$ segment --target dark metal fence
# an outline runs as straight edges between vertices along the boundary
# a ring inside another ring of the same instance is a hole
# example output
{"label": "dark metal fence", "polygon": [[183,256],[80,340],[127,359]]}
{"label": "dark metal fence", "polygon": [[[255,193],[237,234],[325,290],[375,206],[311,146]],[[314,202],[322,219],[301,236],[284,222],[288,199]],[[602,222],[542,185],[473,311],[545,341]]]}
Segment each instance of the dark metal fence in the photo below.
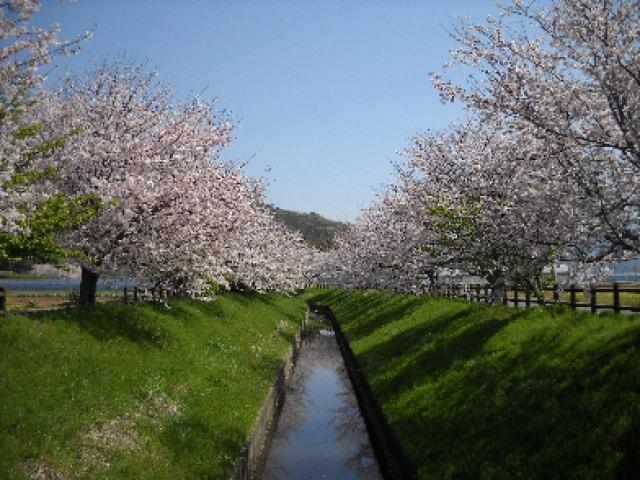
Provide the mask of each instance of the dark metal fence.
{"label": "dark metal fence", "polygon": [[[616,282],[595,286],[585,286],[571,285],[567,288],[562,289],[556,284],[550,287],[542,288],[543,299],[539,299],[532,290],[519,286],[510,286],[498,292],[487,285],[470,284],[456,284],[439,286],[425,292],[426,294],[448,298],[459,298],[475,302],[500,303],[518,308],[529,308],[536,306],[564,305],[574,309],[588,310],[593,313],[600,311],[612,311],[616,313],[640,313],[640,285],[627,283]],[[322,289],[339,287],[323,284],[315,284],[314,287]]]}
{"label": "dark metal fence", "polygon": [[[573,309],[587,309],[593,313],[605,310],[617,313],[626,312],[640,312],[640,286],[632,284],[621,284],[616,282],[611,284],[595,286],[581,286],[571,285],[563,290],[557,285],[541,289],[542,299],[537,298],[531,290],[517,286],[512,286],[503,290],[501,297],[502,304],[512,305],[516,308],[527,308],[540,305],[566,305]],[[487,285],[451,285],[441,288],[439,292],[434,292],[448,298],[464,298],[471,301],[480,302],[495,302],[494,290]],[[633,305],[626,304],[622,301],[624,294],[637,295]],[[582,296],[581,302],[577,299]]]}

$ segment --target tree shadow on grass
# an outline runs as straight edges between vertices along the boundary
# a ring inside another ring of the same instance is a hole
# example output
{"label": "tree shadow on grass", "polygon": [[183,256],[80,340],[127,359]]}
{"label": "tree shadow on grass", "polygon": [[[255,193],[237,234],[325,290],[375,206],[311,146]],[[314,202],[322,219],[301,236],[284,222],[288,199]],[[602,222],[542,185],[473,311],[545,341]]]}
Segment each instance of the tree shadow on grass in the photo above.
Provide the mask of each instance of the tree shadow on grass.
{"label": "tree shadow on grass", "polygon": [[[379,379],[373,378],[377,391],[381,392],[380,400],[384,402],[403,394],[417,384],[421,384],[427,379],[436,377],[458,363],[473,359],[484,349],[486,343],[513,319],[522,314],[514,314],[508,319],[492,319],[469,325],[458,333],[446,334],[447,330],[458,320],[465,320],[475,309],[471,307],[450,315],[446,315],[433,322],[421,323],[390,338],[386,341],[378,344],[359,354],[359,361],[366,371],[384,373]],[[426,343],[430,344],[430,348],[425,348]]]}
{"label": "tree shadow on grass", "polygon": [[134,307],[122,306],[109,306],[98,305],[88,309],[75,308],[53,313],[33,314],[33,319],[41,321],[62,321],[75,324],[81,329],[89,333],[99,341],[109,341],[121,338],[137,343],[142,343],[158,347],[166,346],[169,340],[169,335],[161,326],[158,320]]}
{"label": "tree shadow on grass", "polygon": [[177,301],[170,301],[169,304],[171,309],[169,313],[182,322],[187,323],[193,318],[204,315],[213,318],[222,323],[228,322],[230,320],[225,318],[225,313],[226,313],[220,303],[215,301],[207,302],[186,298],[182,298]]}
{"label": "tree shadow on grass", "polygon": [[[292,320],[301,321],[302,319],[302,315],[295,311],[295,307],[291,306],[288,308],[280,302],[276,301],[271,294],[260,294],[255,300],[266,306],[271,310],[275,310],[276,311],[285,317]],[[296,313],[292,318],[292,313]]]}
{"label": "tree shadow on grass", "polygon": [[[473,419],[468,416],[465,420],[479,422],[491,435],[475,435],[476,448],[481,448],[480,442],[492,439],[493,449],[502,453],[493,459],[500,468],[507,472],[536,472],[531,478],[612,478],[611,465],[624,463],[623,458],[639,458],[637,444],[624,445],[625,435],[632,436],[637,424],[630,423],[626,430],[619,428],[631,414],[637,419],[637,393],[640,389],[637,349],[629,350],[638,340],[637,336],[617,336],[577,355],[563,355],[561,343],[554,335],[538,334],[527,340],[519,354],[498,363],[482,361],[466,375],[467,386],[457,397],[458,408],[462,409],[465,401],[484,402],[485,407],[477,409]],[[639,478],[624,474],[616,478]],[[629,472],[631,467],[627,465],[620,472]],[[465,428],[460,424],[458,432]],[[461,459],[465,453],[459,452]],[[477,393],[471,393],[473,387]]]}
{"label": "tree shadow on grass", "polygon": [[[378,359],[365,369],[371,378],[380,377],[374,388],[383,404],[394,405],[391,421],[423,475],[429,478],[479,478],[490,474],[492,478],[637,478],[639,451],[638,409],[640,386],[640,361],[637,354],[640,332],[613,335],[599,344],[590,344],[582,350],[567,349],[567,340],[553,331],[532,330],[530,337],[517,340],[518,348],[513,350],[482,351],[486,341],[517,318],[527,314],[522,312],[500,320],[488,320],[461,330],[452,336],[435,339],[432,348],[422,352],[416,348],[414,357],[389,377],[389,367]],[[405,340],[419,345],[429,332],[428,328],[417,327],[402,333]],[[394,336],[385,347],[387,354],[400,346]],[[422,394],[411,391],[417,387]]]}
{"label": "tree shadow on grass", "polygon": [[341,312],[340,318],[343,329],[352,342],[366,336],[370,335],[372,331],[386,324],[410,315],[414,310],[424,304],[424,300],[416,297],[400,297],[390,300],[382,298],[368,300],[363,307],[351,308],[345,312]]}
{"label": "tree shadow on grass", "polygon": [[[358,359],[403,445],[424,478],[576,478],[640,479],[640,356],[640,327],[630,330],[617,330],[608,318],[592,328],[571,330],[581,319],[551,311],[551,318],[532,311],[496,311],[483,306],[470,305],[429,318],[387,338],[376,337],[377,342],[358,352]],[[398,317],[403,308],[411,312],[411,306],[400,301],[388,308],[388,298],[379,295],[376,300],[350,293],[322,292],[314,301],[331,305],[352,343]],[[523,320],[513,332],[505,329],[516,320]],[[485,345],[494,337],[490,350]],[[367,305],[353,305],[361,300]]]}
{"label": "tree shadow on grass", "polygon": [[339,303],[341,300],[350,299],[350,294],[345,290],[327,290],[316,294],[306,300],[309,305],[314,304],[334,305]]}
{"label": "tree shadow on grass", "polygon": [[221,296],[233,299],[234,302],[242,304],[247,306],[252,304],[255,300],[260,298],[262,295],[257,292],[250,290],[245,291],[241,292],[236,291],[232,292],[224,292]]}
{"label": "tree shadow on grass", "polygon": [[424,304],[424,300],[418,297],[394,295],[391,299],[386,295],[381,293],[371,294],[362,294],[354,301],[352,292],[344,291],[331,292],[331,291],[312,297],[308,302],[319,305],[330,305],[343,330],[353,343],[362,337],[367,336],[374,330],[380,326],[408,315],[416,308]]}

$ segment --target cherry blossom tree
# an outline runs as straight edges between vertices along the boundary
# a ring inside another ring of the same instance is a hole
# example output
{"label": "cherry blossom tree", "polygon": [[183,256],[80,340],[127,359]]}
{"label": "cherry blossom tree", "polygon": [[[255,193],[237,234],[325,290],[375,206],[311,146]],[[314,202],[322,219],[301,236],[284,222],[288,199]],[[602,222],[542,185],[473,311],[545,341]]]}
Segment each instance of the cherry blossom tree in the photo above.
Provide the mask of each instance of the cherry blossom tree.
{"label": "cherry blossom tree", "polygon": [[62,144],[72,132],[65,132],[44,142],[34,141],[42,125],[29,119],[29,113],[42,98],[40,69],[49,63],[54,55],[75,53],[83,39],[89,38],[89,33],[73,40],[59,40],[57,25],[47,29],[33,27],[29,23],[32,15],[38,8],[39,2],[35,0],[8,0],[0,2],[0,105],[0,259],[13,260],[27,257],[43,261],[56,262],[67,253],[55,241],[55,232],[77,224],[88,215],[93,207],[85,208],[88,199],[68,199],[58,193],[41,189],[41,179],[55,175],[55,168],[38,169],[34,167],[34,160],[47,155],[54,149]]}
{"label": "cherry blossom tree", "polygon": [[261,183],[243,175],[241,168],[229,166],[219,160],[220,150],[229,143],[231,126],[214,108],[213,102],[197,99],[174,108],[170,89],[155,81],[155,73],[146,71],[145,66],[120,59],[112,63],[104,63],[85,79],[70,78],[40,106],[38,113],[49,127],[44,135],[57,135],[59,130],[77,129],[81,131],[54,154],[53,161],[64,166],[58,178],[59,187],[69,195],[94,195],[110,207],[62,238],[64,244],[83,253],[81,299],[84,304],[93,303],[98,275],[121,276],[136,279],[140,285],[171,285],[191,295],[203,295],[211,285],[228,286],[230,281],[237,281],[256,289],[290,289],[301,282],[300,269],[304,264],[299,255],[304,254],[301,238],[279,226],[263,207]]}
{"label": "cherry blossom tree", "polygon": [[519,284],[540,296],[544,280],[542,271],[560,256],[587,246],[576,243],[584,239],[577,227],[590,220],[579,204],[565,202],[565,198],[578,198],[580,188],[562,177],[562,167],[554,160],[566,153],[555,144],[521,132],[505,131],[494,125],[475,119],[452,127],[443,133],[418,135],[403,154],[408,161],[398,166],[398,182],[366,210],[347,235],[339,240],[340,249],[326,255],[323,260],[330,267],[319,277],[320,281],[350,287],[410,291],[429,289],[473,275],[487,278],[498,302],[506,284]]}
{"label": "cherry blossom tree", "polygon": [[452,33],[460,46],[451,53],[451,64],[473,73],[466,82],[454,82],[434,73],[434,84],[446,101],[458,98],[487,121],[491,121],[504,130],[518,132],[554,145],[556,166],[552,171],[577,187],[563,202],[579,204],[584,213],[576,224],[573,256],[587,262],[622,258],[640,253],[639,204],[640,149],[640,10],[638,0],[557,0],[545,10],[533,2],[515,1],[501,8],[498,18],[488,18],[486,24],[469,24],[462,22]]}
{"label": "cherry blossom tree", "polygon": [[[550,210],[549,204],[566,195],[565,189],[572,187],[561,181],[549,184],[542,191],[539,185],[540,178],[554,177],[548,171],[549,146],[535,139],[518,138],[476,122],[468,122],[443,133],[416,136],[411,147],[404,152],[408,162],[398,167],[398,182],[366,210],[347,235],[339,240],[340,249],[327,255],[329,268],[323,280],[348,287],[369,288],[414,292],[437,288],[444,283],[459,282],[462,276],[476,275],[487,278],[498,297],[507,283],[519,283],[539,292],[543,269],[551,263],[572,232],[574,209],[570,206]],[[529,148],[523,151],[519,146],[526,141]]]}
{"label": "cherry blossom tree", "polygon": [[[77,129],[82,132],[55,153],[53,162],[64,166],[59,178],[60,187],[69,195],[95,194],[104,202],[112,202],[111,208],[65,238],[65,243],[85,254],[81,298],[84,303],[92,303],[99,273],[146,276],[150,267],[160,265],[161,261],[149,262],[149,255],[167,256],[159,237],[161,233],[175,239],[174,246],[186,241],[175,228],[180,215],[171,215],[171,209],[183,194],[197,198],[200,193],[195,184],[185,189],[215,153],[214,149],[227,143],[230,125],[216,122],[210,111],[211,105],[197,101],[174,112],[168,88],[154,84],[155,74],[146,72],[142,65],[131,65],[122,59],[110,64],[104,63],[84,81],[68,78],[60,89],[39,104],[38,118],[44,118],[49,128],[44,134],[55,136],[61,131]],[[199,185],[206,185],[207,179],[199,179]],[[154,223],[165,220],[166,224],[161,226]],[[182,226],[188,230],[190,224],[186,221]]]}
{"label": "cherry blossom tree", "polygon": [[423,248],[440,267],[456,268],[466,273],[486,278],[498,296],[506,284],[521,284],[532,291],[540,293],[543,269],[555,261],[559,253],[574,245],[576,221],[580,222],[581,214],[576,205],[562,201],[569,196],[573,198],[575,186],[561,178],[557,165],[551,159],[563,153],[554,149],[555,145],[546,143],[534,137],[499,130],[486,123],[470,121],[441,134],[416,136],[412,146],[404,153],[410,161],[400,175],[402,188],[412,206],[413,216],[424,226],[426,239]]}
{"label": "cherry blossom tree", "polygon": [[573,261],[572,280],[596,280],[604,271],[598,262],[640,254],[640,156],[640,27],[640,2],[633,0],[557,0],[544,11],[534,2],[516,1],[500,7],[500,15],[484,24],[461,24],[451,33],[460,46],[452,52],[452,62],[468,74],[461,83],[449,80],[439,73],[433,74],[433,82],[445,101],[461,100],[471,113],[468,120],[440,134],[418,135],[404,154],[408,161],[398,171],[398,184],[365,211],[348,234],[339,240],[340,248],[323,256],[330,268],[316,277],[345,286],[411,290],[420,282],[419,272],[429,271],[431,283],[443,280],[442,272],[458,271],[487,278],[498,298],[506,283],[519,283],[539,295],[544,269],[558,259]]}
{"label": "cherry blossom tree", "polygon": [[397,184],[365,211],[348,234],[339,240],[340,249],[317,258],[330,266],[324,273],[316,266],[317,278],[344,286],[411,290],[421,283],[420,272],[429,272],[430,285],[443,281],[444,273],[454,271],[486,277],[499,299],[506,284],[515,282],[540,295],[544,269],[558,259],[573,261],[572,280],[594,281],[607,271],[597,262],[640,254],[640,155],[640,27],[640,2],[633,0],[557,0],[544,11],[534,2],[515,1],[501,7],[498,18],[488,18],[486,24],[461,24],[451,33],[460,46],[451,53],[453,63],[470,75],[460,82],[449,81],[440,73],[433,74],[433,82],[445,101],[461,100],[471,113],[468,120],[439,134],[418,135],[404,153],[408,163],[399,167]]}
{"label": "cherry blossom tree", "polygon": [[411,210],[407,196],[395,189],[390,188],[378,197],[377,201],[365,209],[360,217],[346,233],[342,234],[336,239],[337,249],[317,254],[310,274],[316,283],[325,283],[347,288],[372,288],[393,291],[423,291],[435,282],[436,267],[431,256],[425,253],[423,249],[426,231]]}
{"label": "cherry blossom tree", "polygon": [[306,282],[308,271],[311,267],[315,250],[306,245],[300,233],[292,231],[275,219],[273,214],[260,199],[254,206],[253,212],[245,218],[242,227],[238,231],[238,235],[234,238],[235,246],[231,246],[228,250],[230,258],[229,264],[233,271],[233,278],[242,284],[256,291],[276,290],[283,292],[290,292],[303,286]]}

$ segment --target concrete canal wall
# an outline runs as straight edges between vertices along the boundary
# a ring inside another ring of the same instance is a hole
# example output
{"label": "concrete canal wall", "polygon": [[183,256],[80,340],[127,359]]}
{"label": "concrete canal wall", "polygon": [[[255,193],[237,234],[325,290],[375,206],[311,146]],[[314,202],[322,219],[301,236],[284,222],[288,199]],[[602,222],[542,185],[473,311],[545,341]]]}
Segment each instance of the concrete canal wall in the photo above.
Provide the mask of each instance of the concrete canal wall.
{"label": "concrete canal wall", "polygon": [[310,314],[322,316],[331,323],[342,358],[362,416],[364,420],[371,445],[377,461],[380,473],[385,480],[413,480],[418,478],[415,472],[394,435],[367,381],[363,375],[347,341],[331,310],[327,307],[313,304],[306,314],[300,329],[296,335],[288,352],[279,369],[276,377],[242,451],[236,460],[236,467],[231,480],[251,480],[260,478],[269,452],[270,444],[284,404],[287,390],[291,387],[294,371],[303,342],[304,331]]}
{"label": "concrete canal wall", "polygon": [[251,480],[257,478],[264,461],[265,454],[269,446],[269,441],[275,427],[285,399],[285,394],[291,380],[300,349],[302,345],[302,338],[309,312],[307,311],[301,325],[292,342],[291,346],[278,370],[277,376],[271,388],[241,452],[235,462],[235,470],[231,480]]}

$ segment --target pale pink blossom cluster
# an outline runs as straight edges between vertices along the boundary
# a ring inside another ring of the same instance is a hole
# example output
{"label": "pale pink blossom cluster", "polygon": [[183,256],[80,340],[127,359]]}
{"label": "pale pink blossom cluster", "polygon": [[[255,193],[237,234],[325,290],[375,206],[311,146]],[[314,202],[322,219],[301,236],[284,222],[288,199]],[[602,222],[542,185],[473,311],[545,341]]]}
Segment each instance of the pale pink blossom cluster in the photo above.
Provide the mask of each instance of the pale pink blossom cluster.
{"label": "pale pink blossom cluster", "polygon": [[[202,296],[220,287],[240,286],[258,290],[290,291],[301,285],[312,255],[299,233],[293,233],[277,222],[264,204],[262,183],[243,174],[242,168],[219,161],[219,151],[229,143],[232,125],[214,109],[213,102],[198,98],[180,105],[173,104],[170,89],[155,80],[157,74],[123,58],[100,65],[85,79],[67,78],[57,89],[42,90],[41,67],[49,63],[53,55],[73,53],[86,35],[71,41],[59,41],[57,25],[47,30],[33,27],[28,22],[39,6],[38,0],[0,0],[0,151],[3,157],[0,172],[0,215],[3,232],[29,234],[20,225],[26,214],[50,195],[62,193],[68,198],[95,198],[103,207],[100,213],[76,229],[61,234],[60,243],[79,253],[83,268],[94,285],[99,275],[133,279],[141,286],[171,286],[193,296]],[[16,188],[13,180],[17,173],[55,171],[55,175]],[[44,155],[29,155],[36,148],[49,143],[57,145]],[[26,127],[25,135],[17,134]]]}
{"label": "pale pink blossom cluster", "polygon": [[[560,260],[571,262],[570,282],[594,282],[606,275],[606,263],[640,255],[640,3],[636,0],[557,0],[544,9],[535,2],[514,1],[500,7],[500,14],[482,24],[460,23],[451,33],[458,44],[443,72],[433,73],[433,84],[445,101],[461,101],[469,112],[469,118],[443,132],[416,136],[398,173],[398,183],[391,192],[365,213],[342,242],[344,248],[332,254],[335,260],[324,278],[346,285],[379,287],[388,265],[395,265],[395,272],[405,268],[408,278],[387,282],[391,288],[409,290],[423,286],[425,275],[434,282],[446,270],[482,276],[497,288],[515,282],[536,289],[544,268]],[[446,79],[446,72],[455,66],[462,74],[462,82]],[[346,259],[364,259],[348,263]]]}
{"label": "pale pink blossom cluster", "polygon": [[123,58],[99,66],[84,79],[68,77],[63,84],[40,101],[32,113],[44,126],[42,138],[55,137],[69,131],[79,131],[44,161],[60,167],[55,186],[71,197],[94,195],[109,207],[77,229],[60,238],[64,245],[85,254],[84,267],[99,275],[133,278],[141,285],[162,285],[174,287],[195,296],[205,294],[212,284],[227,287],[233,282],[260,291],[271,289],[289,291],[301,285],[309,253],[300,235],[277,223],[264,205],[260,181],[246,177],[240,168],[219,161],[219,151],[230,142],[231,124],[215,111],[213,102],[197,98],[186,104],[174,106],[170,89],[156,82],[156,74]]}
{"label": "pale pink blossom cluster", "polygon": [[[455,63],[473,68],[479,75],[478,79],[459,86],[456,96],[498,130],[539,139],[559,152],[547,159],[551,168],[541,171],[547,176],[538,183],[542,189],[558,176],[574,187],[564,198],[564,203],[576,203],[583,213],[576,218],[573,238],[567,244],[575,249],[574,253],[588,261],[637,255],[640,250],[640,231],[638,227],[640,200],[638,188],[640,172],[640,3],[636,0],[560,0],[544,11],[529,2],[517,1],[503,9],[498,19],[489,19],[486,25],[462,25],[455,35],[461,48],[451,53]],[[436,80],[434,85],[443,92],[447,90],[444,82]],[[530,148],[523,142],[522,149]]]}
{"label": "pale pink blossom cluster", "polygon": [[24,124],[24,115],[38,98],[42,78],[39,68],[48,64],[54,55],[75,53],[81,40],[90,37],[89,33],[73,40],[62,40],[58,38],[59,26],[53,26],[48,29],[34,27],[29,24],[30,17],[38,8],[39,4],[38,0],[0,0],[0,181],[0,230],[9,233],[16,233],[24,230],[20,223],[24,218],[24,212],[33,207],[39,197],[31,188],[9,188],[8,183],[17,172],[23,172],[30,167],[25,156],[33,144],[26,138],[15,135]]}
{"label": "pale pink blossom cluster", "polygon": [[413,215],[404,195],[390,190],[385,194],[380,196],[377,201],[365,209],[359,219],[346,233],[339,236],[336,240],[337,249],[317,254],[309,273],[315,283],[330,284],[347,288],[372,288],[393,291],[419,291],[430,285],[436,272],[431,258],[425,255],[421,247],[425,231]]}

